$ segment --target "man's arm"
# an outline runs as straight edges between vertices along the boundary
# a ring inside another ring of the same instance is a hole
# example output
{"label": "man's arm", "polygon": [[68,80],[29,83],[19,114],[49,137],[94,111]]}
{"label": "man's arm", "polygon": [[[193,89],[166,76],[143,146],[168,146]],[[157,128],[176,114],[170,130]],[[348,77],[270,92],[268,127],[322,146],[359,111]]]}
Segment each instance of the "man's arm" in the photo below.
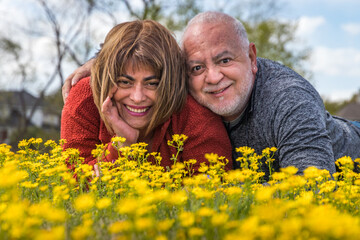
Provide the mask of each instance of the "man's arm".
{"label": "man's arm", "polygon": [[308,86],[304,83],[290,87],[284,87],[283,91],[278,93],[274,104],[277,110],[274,116],[274,132],[277,144],[279,154],[280,166],[282,168],[289,166],[294,166],[299,169],[299,173],[303,173],[306,168],[310,166],[314,166],[320,169],[327,169],[332,175],[335,171],[334,156],[332,145],[332,141],[326,129],[326,113],[320,97],[313,88]]}
{"label": "man's arm", "polygon": [[79,80],[85,77],[87,77],[91,75],[91,68],[95,61],[95,58],[92,58],[83,65],[75,70],[72,74],[69,75],[65,81],[64,85],[62,87],[62,94],[64,103],[66,102],[66,98],[68,97],[71,87],[75,85]]}

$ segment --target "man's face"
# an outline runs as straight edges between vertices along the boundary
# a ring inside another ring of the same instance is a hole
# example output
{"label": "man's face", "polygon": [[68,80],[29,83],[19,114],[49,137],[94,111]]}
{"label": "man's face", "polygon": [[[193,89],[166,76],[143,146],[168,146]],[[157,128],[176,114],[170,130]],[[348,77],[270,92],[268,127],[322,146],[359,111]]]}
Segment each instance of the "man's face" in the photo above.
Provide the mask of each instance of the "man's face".
{"label": "man's face", "polygon": [[239,38],[228,24],[219,23],[193,24],[186,32],[183,39],[183,48],[185,52],[187,60],[190,88],[190,92],[197,101],[217,114],[222,116],[225,120],[229,121],[233,120],[241,114],[246,106],[250,97],[257,69],[256,62],[256,49],[254,44],[251,44],[248,52],[242,48]]}

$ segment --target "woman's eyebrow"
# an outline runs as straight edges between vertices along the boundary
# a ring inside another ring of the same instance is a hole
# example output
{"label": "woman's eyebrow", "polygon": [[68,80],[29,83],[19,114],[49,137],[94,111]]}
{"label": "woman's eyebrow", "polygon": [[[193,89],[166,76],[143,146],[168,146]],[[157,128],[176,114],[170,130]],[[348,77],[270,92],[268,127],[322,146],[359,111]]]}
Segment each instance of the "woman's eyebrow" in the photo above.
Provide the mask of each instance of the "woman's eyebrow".
{"label": "woman's eyebrow", "polygon": [[[146,77],[142,80],[145,81],[151,80],[153,79],[157,79],[157,76],[156,75],[152,75],[147,77]],[[135,81],[135,79],[131,76],[126,74],[122,74],[119,76],[124,77],[130,80]]]}
{"label": "woman's eyebrow", "polygon": [[144,81],[152,80],[153,79],[157,79],[157,76],[153,75],[151,76],[146,77],[145,76]]}
{"label": "woman's eyebrow", "polygon": [[122,74],[119,76],[124,77],[130,80],[134,81],[135,79],[134,78],[130,76],[125,74]]}

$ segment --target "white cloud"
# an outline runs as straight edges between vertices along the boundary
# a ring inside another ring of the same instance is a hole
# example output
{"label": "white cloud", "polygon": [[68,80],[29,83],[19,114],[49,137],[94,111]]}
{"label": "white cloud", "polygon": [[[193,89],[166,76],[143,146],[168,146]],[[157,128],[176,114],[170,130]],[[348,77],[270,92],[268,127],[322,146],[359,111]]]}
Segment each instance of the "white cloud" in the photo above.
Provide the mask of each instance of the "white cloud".
{"label": "white cloud", "polygon": [[332,91],[324,98],[331,101],[341,101],[348,100],[356,93],[356,89],[352,89],[354,90],[344,90]]}
{"label": "white cloud", "polygon": [[339,77],[343,76],[356,77],[360,78],[360,68],[357,66],[360,66],[360,50],[352,48],[340,48],[334,49],[323,47],[318,47],[313,50],[311,59],[312,65],[312,71],[315,73],[320,73],[325,74],[330,76],[334,76],[338,75]]}
{"label": "white cloud", "polygon": [[298,36],[305,37],[303,36],[308,36],[315,32],[318,28],[325,24],[326,22],[325,18],[321,16],[316,17],[312,17],[302,16],[298,21],[298,27],[297,32]]}
{"label": "white cloud", "polygon": [[341,26],[344,31],[352,35],[356,35],[360,34],[360,23],[347,23],[349,24],[345,24]]}

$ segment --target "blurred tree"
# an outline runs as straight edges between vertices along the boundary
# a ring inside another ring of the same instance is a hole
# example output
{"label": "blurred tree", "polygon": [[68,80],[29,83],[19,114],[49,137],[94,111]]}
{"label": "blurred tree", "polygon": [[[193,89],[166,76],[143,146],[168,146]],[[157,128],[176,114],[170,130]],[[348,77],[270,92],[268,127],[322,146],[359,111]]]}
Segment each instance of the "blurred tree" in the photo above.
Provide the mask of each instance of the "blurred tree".
{"label": "blurred tree", "polygon": [[11,61],[13,64],[13,74],[19,76],[21,84],[21,89],[19,92],[19,96],[18,101],[20,114],[19,116],[20,118],[17,124],[17,131],[12,135],[13,143],[17,143],[20,139],[21,140],[23,135],[27,133],[30,122],[30,120],[33,116],[37,107],[40,102],[37,101],[29,108],[28,104],[26,104],[26,99],[24,89],[25,83],[31,81],[33,70],[32,65],[30,60],[22,57],[23,53],[23,49],[21,45],[8,38],[2,37],[4,38],[0,38],[0,48],[4,54],[8,56],[7,61]]}
{"label": "blurred tree", "polygon": [[336,115],[342,108],[351,103],[360,103],[360,88],[357,93],[353,94],[350,99],[346,100],[338,101],[334,101],[324,98],[323,97],[325,107],[328,112],[333,115]]}
{"label": "blurred tree", "polygon": [[294,43],[295,39],[294,33],[296,29],[296,25],[288,23],[279,22],[278,20],[264,20],[264,21],[252,23],[253,22],[245,22],[245,26],[248,31],[250,41],[254,42],[257,48],[257,52],[259,57],[267,58],[272,60],[277,61],[293,69],[306,78],[309,79],[311,78],[311,73],[305,69],[303,63],[309,59],[310,49],[303,49],[299,51],[295,51],[288,48],[288,44]]}
{"label": "blurred tree", "polygon": [[337,112],[343,107],[350,102],[348,100],[340,101],[332,101],[328,99],[323,99],[326,110],[332,115],[336,115]]}
{"label": "blurred tree", "polygon": [[306,69],[305,64],[309,59],[311,50],[305,47],[301,49],[296,49],[293,45],[298,40],[296,36],[297,24],[296,22],[285,22],[276,17],[276,14],[280,11],[283,4],[281,1],[271,0],[264,1],[260,0],[243,0],[238,3],[238,7],[233,7],[234,11],[234,16],[237,16],[240,21],[242,21],[248,33],[248,37],[250,41],[255,43],[258,57],[267,58],[281,63],[293,69],[306,78],[306,79],[311,80],[312,76],[311,70]]}

